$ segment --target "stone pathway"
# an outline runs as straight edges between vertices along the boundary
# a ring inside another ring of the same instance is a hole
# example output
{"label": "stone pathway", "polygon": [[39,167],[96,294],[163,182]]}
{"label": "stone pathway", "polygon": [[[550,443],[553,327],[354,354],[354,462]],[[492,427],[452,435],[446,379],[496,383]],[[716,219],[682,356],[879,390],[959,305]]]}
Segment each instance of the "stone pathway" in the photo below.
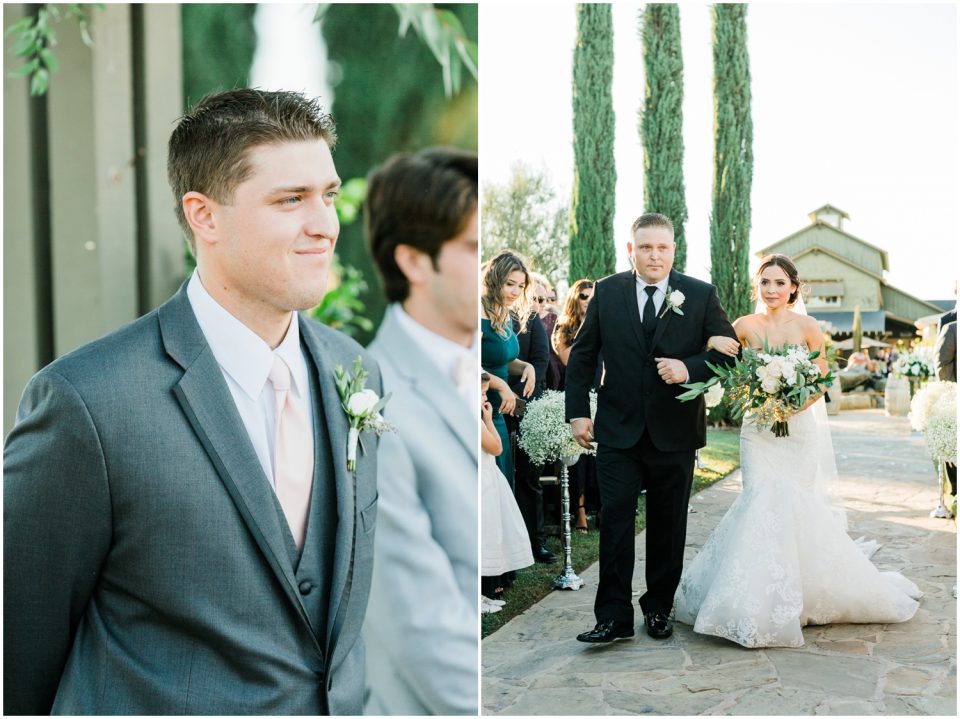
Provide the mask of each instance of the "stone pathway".
{"label": "stone pathway", "polygon": [[[884,544],[872,559],[883,569],[901,570],[926,593],[917,614],[909,623],[888,625],[837,625],[804,629],[804,648],[751,650],[717,638],[695,635],[688,626],[677,624],[672,638],[659,643],[646,635],[639,612],[636,638],[594,648],[576,641],[574,635],[594,625],[592,609],[598,575],[596,564],[581,574],[587,585],[578,592],[554,592],[482,642],[482,707],[483,714],[528,715],[726,714],[731,715],[956,715],[956,601],[951,592],[956,583],[956,524],[953,520],[932,519],[927,515],[937,502],[936,479],[920,435],[911,432],[906,418],[886,417],[881,409],[843,412],[830,419],[851,534],[876,539]],[[695,497],[688,527],[687,560],[691,559],[740,491],[739,471]],[[638,535],[634,590],[642,588],[644,572],[644,538]]]}

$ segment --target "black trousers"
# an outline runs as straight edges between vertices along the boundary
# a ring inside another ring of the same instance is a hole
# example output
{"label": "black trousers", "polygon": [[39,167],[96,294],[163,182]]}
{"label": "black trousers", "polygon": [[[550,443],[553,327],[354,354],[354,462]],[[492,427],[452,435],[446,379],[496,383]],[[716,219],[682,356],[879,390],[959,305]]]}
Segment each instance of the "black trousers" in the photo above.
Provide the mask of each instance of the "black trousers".
{"label": "black trousers", "polygon": [[532,549],[536,550],[545,541],[544,530],[543,495],[540,483],[541,467],[534,465],[524,450],[517,445],[519,434],[519,422],[511,417],[507,417],[507,426],[510,433],[511,444],[515,449],[513,456],[515,473],[514,494],[528,533]]}
{"label": "black trousers", "polygon": [[600,578],[595,604],[595,615],[598,622],[610,620],[632,624],[634,619],[631,590],[635,556],[635,512],[641,487],[646,488],[646,591],[639,600],[642,611],[669,614],[681,576],[686,533],[688,503],[693,479],[694,451],[666,452],[658,450],[645,431],[636,445],[625,450],[599,445],[597,455],[598,481],[602,504],[600,530]]}

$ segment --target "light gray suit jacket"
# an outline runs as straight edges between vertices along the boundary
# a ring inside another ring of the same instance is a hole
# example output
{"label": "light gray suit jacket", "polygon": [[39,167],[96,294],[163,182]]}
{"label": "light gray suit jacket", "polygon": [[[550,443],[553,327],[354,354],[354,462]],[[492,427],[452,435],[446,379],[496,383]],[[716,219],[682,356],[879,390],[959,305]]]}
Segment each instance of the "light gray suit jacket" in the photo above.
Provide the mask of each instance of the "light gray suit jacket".
{"label": "light gray suit jacket", "polygon": [[346,471],[347,424],[331,374],[336,363],[348,367],[362,354],[372,390],[382,390],[377,366],[353,340],[301,316],[301,342],[316,369],[315,423],[325,423],[329,440],[316,448],[317,466],[333,467],[332,476],[317,473],[314,484],[324,482],[336,514],[310,517],[310,522],[334,522],[331,576],[322,578],[329,606],[318,606],[289,552],[292,536],[247,435],[221,371],[195,319],[184,286],[171,300],[128,326],[58,359],[30,380],[4,450],[4,713],[145,714],[358,714],[362,709],[364,657],[360,631],[369,589],[376,504],[375,438],[365,438],[368,453],[358,456],[356,478]]}
{"label": "light gray suit jacket", "polygon": [[385,391],[394,393],[383,415],[399,428],[399,432],[381,437],[378,485],[380,498],[371,598],[364,626],[370,694],[366,707],[367,714],[439,715],[478,715],[478,479],[479,421],[453,386],[388,312],[369,350],[381,366]]}

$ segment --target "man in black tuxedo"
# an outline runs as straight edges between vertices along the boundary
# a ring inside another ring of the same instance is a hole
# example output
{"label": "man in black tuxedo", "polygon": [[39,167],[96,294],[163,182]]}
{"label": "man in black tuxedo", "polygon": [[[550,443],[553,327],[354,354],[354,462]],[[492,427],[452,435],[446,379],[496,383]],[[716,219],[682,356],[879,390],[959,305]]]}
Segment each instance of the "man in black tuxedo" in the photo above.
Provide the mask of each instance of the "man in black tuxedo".
{"label": "man in black tuxedo", "polygon": [[[600,529],[600,580],[595,604],[596,628],[576,637],[582,642],[601,643],[634,636],[631,586],[634,564],[634,520],[640,486],[646,488],[646,591],[639,600],[649,635],[655,638],[669,638],[673,629],[668,619],[682,571],[689,495],[692,483],[695,451],[706,444],[706,419],[703,398],[683,403],[675,398],[684,391],[680,384],[707,380],[712,374],[705,362],[724,364],[733,360],[705,348],[709,336],[737,336],[719,301],[716,287],[672,270],[675,248],[673,224],[668,217],[650,212],[635,220],[627,247],[635,268],[600,280],[570,354],[566,377],[566,417],[577,440],[584,447],[596,439],[598,477],[602,506]],[[588,394],[600,351],[604,358],[604,377],[599,391],[595,427],[590,418]]]}

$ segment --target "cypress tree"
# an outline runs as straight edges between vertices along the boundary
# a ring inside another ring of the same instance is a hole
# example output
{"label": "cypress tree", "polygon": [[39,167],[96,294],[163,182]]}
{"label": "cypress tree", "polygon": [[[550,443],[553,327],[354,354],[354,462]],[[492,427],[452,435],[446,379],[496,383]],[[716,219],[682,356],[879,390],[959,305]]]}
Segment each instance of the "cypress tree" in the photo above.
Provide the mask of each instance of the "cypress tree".
{"label": "cypress tree", "polygon": [[753,167],[750,73],[747,45],[746,4],[715,4],[712,9],[713,19],[714,95],[714,128],[715,140],[712,208],[710,223],[711,249],[711,273],[722,303],[730,317],[738,317],[753,311],[750,297],[751,281],[748,264],[751,217],[750,199]]}
{"label": "cypress tree", "polygon": [[684,228],[687,217],[683,171],[684,146],[682,133],[683,65],[681,46],[679,10],[677,4],[647,3],[641,16],[641,32],[646,82],[644,104],[640,119],[639,128],[644,150],[644,212],[658,212],[670,217],[674,224],[676,247],[674,266],[681,273],[685,267],[687,249]]}
{"label": "cypress tree", "polygon": [[573,117],[575,170],[570,213],[569,278],[571,282],[586,277],[596,279],[615,272],[616,256],[613,233],[616,175],[614,156],[614,114],[612,100],[613,49],[612,11],[609,4],[582,3],[577,5],[577,36],[573,65]]}

